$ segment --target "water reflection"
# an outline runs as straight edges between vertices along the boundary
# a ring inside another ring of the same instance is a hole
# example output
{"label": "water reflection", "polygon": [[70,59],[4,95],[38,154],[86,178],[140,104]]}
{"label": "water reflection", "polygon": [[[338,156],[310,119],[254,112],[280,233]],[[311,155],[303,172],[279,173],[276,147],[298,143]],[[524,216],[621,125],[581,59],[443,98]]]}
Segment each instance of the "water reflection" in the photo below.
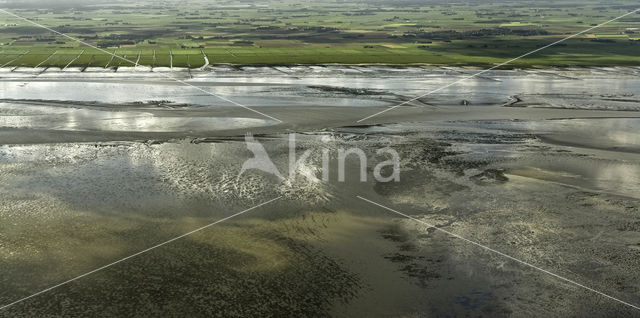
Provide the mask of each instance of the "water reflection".
{"label": "water reflection", "polygon": [[[498,161],[497,165],[509,168],[511,173],[605,192],[614,193],[636,198],[640,198],[640,133],[640,118],[603,118],[601,119],[572,119],[541,121],[497,121],[476,123],[479,127],[494,129],[498,131],[511,131],[525,134],[521,143],[496,145],[492,144],[477,144],[467,147],[471,156],[483,157]],[[532,137],[538,138],[534,140],[524,141]],[[499,160],[511,159],[505,163]],[[502,138],[496,137],[497,142]]]}
{"label": "water reflection", "polygon": [[546,137],[551,141],[585,147],[595,147],[603,149],[610,149],[634,151],[640,151],[640,119],[636,118],[598,118],[596,119],[571,119],[540,121],[510,121],[488,122],[483,123],[482,126],[498,129],[503,129],[520,131],[533,133]]}
{"label": "water reflection", "polygon": [[[216,93],[248,105],[261,106],[320,105],[327,106],[373,106],[390,104],[389,97],[401,95],[413,97],[453,82],[473,72],[465,69],[413,68],[315,66],[293,67],[248,67],[237,69],[226,67],[213,67],[205,71],[173,71],[172,76],[182,79]],[[229,104],[192,88],[170,81],[154,72],[132,71],[113,72],[96,69],[89,72],[10,72],[0,73],[0,98],[93,101],[116,103],[155,100],[170,100],[176,102],[212,106],[229,106]],[[612,100],[610,96],[631,96],[640,89],[640,78],[631,76],[620,76],[614,72],[601,74],[582,70],[540,72],[532,71],[493,71],[482,77],[472,78],[433,94],[421,100],[431,104],[460,105],[462,100],[470,101],[470,105],[502,104],[510,101],[510,96],[517,95],[533,96],[535,100],[552,100],[562,103],[563,99],[556,96],[571,94],[591,96],[594,106],[607,97],[604,103],[626,108],[628,102]],[[383,97],[350,92],[317,92],[312,86],[324,86],[333,88],[365,89],[384,93]]]}
{"label": "water reflection", "polygon": [[84,108],[59,107],[4,103],[0,103],[0,127],[81,131],[97,131],[138,132],[172,132],[209,131],[266,126],[276,124],[274,120],[268,120],[249,118],[219,117],[161,116],[148,112],[132,110],[113,111]]}
{"label": "water reflection", "polygon": [[418,136],[418,138],[433,138],[447,143],[454,154],[466,161],[488,164],[492,168],[506,169],[508,173],[542,180],[555,182],[591,190],[613,193],[640,199],[640,133],[640,118],[595,118],[593,119],[570,119],[539,121],[511,121],[505,120],[491,121],[407,123],[361,128],[351,128],[345,131],[353,132],[390,135],[407,134]]}

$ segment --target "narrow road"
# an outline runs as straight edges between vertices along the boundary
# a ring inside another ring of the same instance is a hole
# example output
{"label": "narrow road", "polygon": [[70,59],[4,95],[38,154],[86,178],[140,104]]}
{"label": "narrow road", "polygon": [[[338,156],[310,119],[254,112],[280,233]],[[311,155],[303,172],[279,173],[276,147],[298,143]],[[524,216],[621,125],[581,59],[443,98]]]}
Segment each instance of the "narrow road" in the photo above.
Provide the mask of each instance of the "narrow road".
{"label": "narrow road", "polygon": [[82,68],[81,72],[84,72],[89,66],[90,68],[90,66],[93,61],[95,57],[95,55],[91,55],[91,57],[88,63]]}
{"label": "narrow road", "polygon": [[0,67],[4,67],[8,65],[17,60],[23,56],[29,53],[31,51],[27,51],[25,52],[20,54],[15,58],[12,60],[7,62],[1,66]]}
{"label": "narrow road", "polygon": [[68,67],[74,62],[78,59],[79,59],[81,55],[86,51],[84,50],[83,49],[79,55],[78,55],[62,68],[62,70],[64,70]]}
{"label": "narrow road", "polygon": [[110,64],[111,64],[114,59],[116,54],[116,50],[113,51],[115,52],[111,55],[111,59],[109,61],[105,66],[105,68],[108,68]]}
{"label": "narrow road", "polygon": [[205,61],[205,63],[201,68],[200,66],[200,70],[203,70],[210,65],[210,64],[209,60],[207,56],[203,51],[202,49],[201,52]]}
{"label": "narrow road", "polygon": [[141,57],[141,51],[139,51],[137,58],[135,62],[135,63],[134,67],[138,67],[139,65],[139,61]]}
{"label": "narrow road", "polygon": [[35,66],[35,68],[37,68],[41,66],[42,64],[46,62],[51,58],[57,53],[59,52],[57,51],[56,51],[50,55],[45,59]]}

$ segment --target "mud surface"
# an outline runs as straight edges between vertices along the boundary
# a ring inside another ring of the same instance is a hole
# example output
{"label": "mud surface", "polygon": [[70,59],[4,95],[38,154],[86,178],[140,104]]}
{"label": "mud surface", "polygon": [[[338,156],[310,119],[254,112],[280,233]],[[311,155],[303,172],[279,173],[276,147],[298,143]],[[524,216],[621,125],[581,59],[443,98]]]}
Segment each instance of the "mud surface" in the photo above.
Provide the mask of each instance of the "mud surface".
{"label": "mud surface", "polygon": [[[248,100],[274,101],[285,90],[306,102],[298,106],[275,104],[258,108],[285,121],[274,122],[242,109],[202,103],[208,96],[190,96],[144,72],[132,72],[137,78],[112,82],[96,79],[96,74],[82,73],[63,79],[57,73],[2,72],[0,123],[0,307],[281,195],[279,200],[4,309],[0,317],[132,316],[203,317],[289,316],[390,317],[479,316],[528,316],[635,317],[640,313],[636,309],[360,200],[361,196],[631,304],[640,305],[640,140],[640,112],[636,112],[637,69],[581,69],[495,72],[463,88],[471,93],[431,96],[361,124],[355,121],[403,100],[421,88],[449,81],[471,70],[400,69],[338,66],[319,68],[304,67],[288,69],[289,75],[263,68],[195,73],[194,79],[216,89],[243,88]],[[238,176],[244,161],[252,157],[243,138],[248,131],[262,143],[277,168],[286,175],[289,165],[289,133],[296,132],[296,155],[310,150],[309,160],[287,181],[253,169]],[[337,151],[356,147],[367,153],[366,181],[361,183],[358,158],[352,155],[346,162],[346,182],[339,182],[337,169],[330,169],[328,182],[306,179],[305,174],[322,178],[323,148],[329,152],[329,167],[337,168]],[[400,182],[379,182],[373,176],[376,165],[388,158],[375,152],[390,146],[401,156]],[[87,92],[87,97],[71,100],[59,87],[96,85],[106,98],[99,101],[97,91]],[[596,82],[611,83],[600,93],[592,90]],[[105,94],[112,84],[129,90]],[[261,81],[255,74],[279,76]],[[148,85],[149,91],[139,91],[135,85]]]}

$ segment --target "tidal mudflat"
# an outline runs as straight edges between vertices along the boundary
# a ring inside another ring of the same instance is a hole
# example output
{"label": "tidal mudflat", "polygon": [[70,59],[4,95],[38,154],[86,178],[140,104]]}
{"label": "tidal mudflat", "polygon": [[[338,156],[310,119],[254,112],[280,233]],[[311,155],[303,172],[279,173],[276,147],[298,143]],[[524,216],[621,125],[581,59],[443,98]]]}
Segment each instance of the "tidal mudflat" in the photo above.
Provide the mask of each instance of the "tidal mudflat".
{"label": "tidal mudflat", "polygon": [[[637,310],[357,199],[365,197],[631,304],[640,304],[640,136],[639,68],[613,68],[496,71],[362,122],[358,120],[473,72],[468,69],[321,66],[267,68],[216,67],[204,71],[174,70],[174,75],[280,119],[280,123],[171,82],[151,72],[132,69],[106,73],[24,69],[0,73],[0,280],[0,305],[25,297],[280,195],[278,201],[4,309],[0,315],[15,316],[171,316],[388,316],[411,317],[450,316],[635,316]],[[305,171],[320,176],[323,161],[321,149],[329,149],[331,168],[336,166],[338,148],[358,147],[368,154],[366,183],[359,180],[359,161],[349,158],[345,183],[332,171],[327,182],[311,182],[303,176],[284,181],[256,170],[239,175],[243,161],[251,157],[243,138],[247,132],[259,139],[278,168],[285,172],[289,163],[288,134],[297,133],[297,153],[312,150]],[[400,182],[379,182],[372,176],[375,165],[383,159],[375,151],[390,146],[401,156]]]}

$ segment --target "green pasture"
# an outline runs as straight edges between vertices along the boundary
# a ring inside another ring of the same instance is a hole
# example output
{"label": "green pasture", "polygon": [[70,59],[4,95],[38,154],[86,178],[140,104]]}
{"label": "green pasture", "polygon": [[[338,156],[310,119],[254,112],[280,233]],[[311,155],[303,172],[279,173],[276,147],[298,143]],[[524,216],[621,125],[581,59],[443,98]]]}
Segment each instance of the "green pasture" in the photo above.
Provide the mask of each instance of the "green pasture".
{"label": "green pasture", "polygon": [[[339,63],[349,64],[372,63],[388,64],[493,65],[520,55],[636,9],[638,2],[627,0],[618,1],[615,6],[603,5],[599,0],[560,0],[477,2],[409,2],[398,5],[397,1],[383,0],[368,2],[331,1],[299,3],[292,0],[265,0],[265,6],[212,6],[209,1],[191,0],[188,6],[176,6],[163,2],[142,0],[132,7],[116,1],[102,5],[71,8],[15,8],[15,13],[101,48],[94,49],[5,15],[0,15],[0,66],[47,67],[122,67],[137,64],[154,67],[201,67],[204,63],[203,52],[212,64],[224,63],[265,65]],[[640,54],[640,14],[633,14],[516,62],[513,67],[533,65],[637,65]],[[104,51],[126,58],[130,61],[114,58]]]}

